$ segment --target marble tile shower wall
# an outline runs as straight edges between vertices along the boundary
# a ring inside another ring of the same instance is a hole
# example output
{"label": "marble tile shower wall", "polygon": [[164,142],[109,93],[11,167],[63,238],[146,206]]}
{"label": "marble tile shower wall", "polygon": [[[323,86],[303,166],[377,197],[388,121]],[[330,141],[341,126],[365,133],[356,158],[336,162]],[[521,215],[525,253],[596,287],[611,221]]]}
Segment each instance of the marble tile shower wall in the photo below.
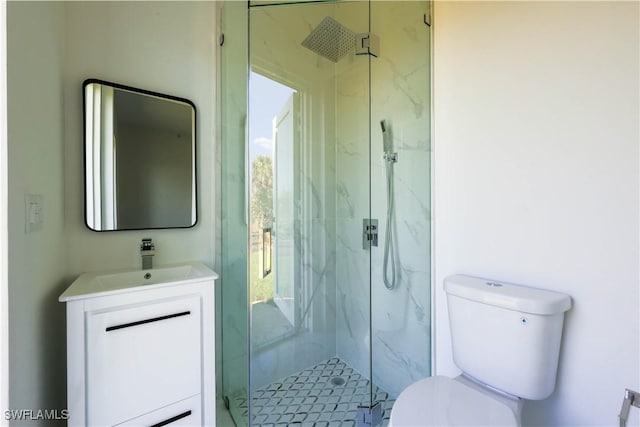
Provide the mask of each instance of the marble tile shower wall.
{"label": "marble tile shower wall", "polygon": [[[426,2],[371,2],[371,31],[380,37],[380,56],[371,60],[371,181],[371,216],[379,220],[379,246],[371,251],[371,272],[368,254],[361,249],[359,229],[368,210],[366,179],[369,162],[368,138],[358,137],[368,134],[369,129],[354,128],[354,117],[367,112],[356,101],[367,96],[367,86],[358,82],[358,64],[338,64],[352,68],[339,73],[337,105],[341,108],[337,125],[339,134],[337,170],[338,206],[337,234],[340,238],[337,245],[338,260],[337,297],[338,308],[337,339],[338,355],[361,372],[368,372],[369,338],[368,334],[369,274],[371,275],[372,323],[372,367],[374,383],[395,396],[410,383],[430,374],[430,193],[429,32],[422,19],[427,7]],[[380,123],[384,119],[392,126],[393,144],[400,160],[394,165],[395,205],[395,230],[399,277],[397,288],[391,291],[386,289],[382,280],[384,241],[386,230],[386,179]]]}

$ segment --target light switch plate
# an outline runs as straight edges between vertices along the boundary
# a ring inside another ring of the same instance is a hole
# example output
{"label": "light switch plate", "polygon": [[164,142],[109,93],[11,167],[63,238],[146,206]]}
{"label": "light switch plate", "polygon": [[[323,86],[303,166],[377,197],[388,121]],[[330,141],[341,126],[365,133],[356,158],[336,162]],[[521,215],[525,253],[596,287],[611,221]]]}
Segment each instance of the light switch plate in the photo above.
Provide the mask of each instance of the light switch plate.
{"label": "light switch plate", "polygon": [[43,196],[39,195],[25,194],[25,230],[27,234],[42,229],[43,221]]}

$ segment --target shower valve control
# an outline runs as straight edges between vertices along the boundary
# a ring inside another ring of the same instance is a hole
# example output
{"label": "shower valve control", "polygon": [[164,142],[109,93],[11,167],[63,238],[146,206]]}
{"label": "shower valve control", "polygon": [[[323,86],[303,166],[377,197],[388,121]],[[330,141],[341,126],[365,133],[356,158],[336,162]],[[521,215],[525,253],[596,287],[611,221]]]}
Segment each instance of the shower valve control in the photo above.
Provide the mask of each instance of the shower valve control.
{"label": "shower valve control", "polygon": [[363,249],[366,250],[370,249],[373,246],[378,246],[378,219],[363,218]]}

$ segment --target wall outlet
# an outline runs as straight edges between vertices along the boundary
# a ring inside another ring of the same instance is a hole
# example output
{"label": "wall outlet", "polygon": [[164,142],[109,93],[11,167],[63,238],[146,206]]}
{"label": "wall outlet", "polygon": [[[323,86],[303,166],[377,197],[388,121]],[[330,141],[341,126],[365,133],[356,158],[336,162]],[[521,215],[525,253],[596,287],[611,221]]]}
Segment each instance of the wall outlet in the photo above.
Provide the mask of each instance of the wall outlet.
{"label": "wall outlet", "polygon": [[43,225],[43,195],[37,195],[25,194],[25,231],[28,233],[41,230]]}

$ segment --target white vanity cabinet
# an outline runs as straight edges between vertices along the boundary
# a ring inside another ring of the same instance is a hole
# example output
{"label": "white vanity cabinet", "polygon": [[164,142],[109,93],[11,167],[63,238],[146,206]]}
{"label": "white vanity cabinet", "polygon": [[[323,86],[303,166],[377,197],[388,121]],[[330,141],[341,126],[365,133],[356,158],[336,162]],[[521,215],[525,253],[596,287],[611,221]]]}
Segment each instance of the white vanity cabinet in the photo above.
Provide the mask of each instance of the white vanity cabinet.
{"label": "white vanity cabinet", "polygon": [[69,426],[215,426],[214,283],[217,275],[202,264],[194,263],[176,273],[167,268],[99,274],[83,274],[59,297],[67,306],[67,358]]}

